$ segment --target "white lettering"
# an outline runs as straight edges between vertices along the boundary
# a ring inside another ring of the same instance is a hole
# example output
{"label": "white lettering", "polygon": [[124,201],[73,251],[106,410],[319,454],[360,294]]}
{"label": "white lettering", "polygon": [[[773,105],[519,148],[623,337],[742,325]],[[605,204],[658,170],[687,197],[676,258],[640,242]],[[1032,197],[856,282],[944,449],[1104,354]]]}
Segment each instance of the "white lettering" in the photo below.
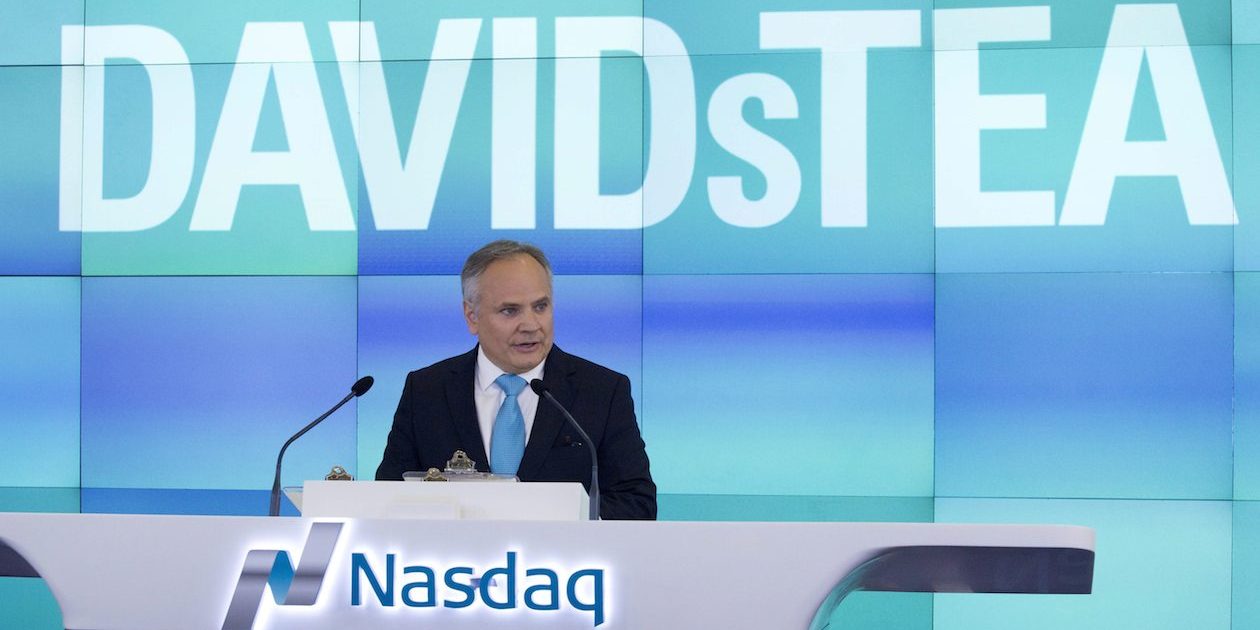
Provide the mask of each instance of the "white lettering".
{"label": "white lettering", "polygon": [[[194,231],[230,231],[242,188],[246,185],[278,185],[293,184],[298,185],[310,229],[320,231],[355,230],[355,222],[343,181],[305,29],[301,23],[274,23],[252,22],[246,25],[194,210],[190,229]],[[253,151],[252,147],[260,118],[269,78],[273,76],[289,149],[285,151]]]}
{"label": "white lettering", "polygon": [[493,20],[492,110],[491,179],[491,229],[535,229],[536,186],[537,44],[536,18],[502,18]]}
{"label": "white lettering", "polygon": [[801,173],[798,163],[790,151],[776,140],[749,125],[742,115],[744,103],[752,97],[762,102],[765,119],[795,119],[798,115],[798,104],[792,89],[778,76],[759,73],[736,75],[719,85],[711,98],[708,111],[710,129],[715,141],[727,151],[752,165],[764,174],[767,190],[760,200],[750,200],[743,194],[743,178],[736,176],[715,176],[708,179],[710,203],[716,215],[731,225],[750,228],[766,227],[780,222],[790,214],[798,201],[801,189]]}
{"label": "white lettering", "polygon": [[[636,229],[653,225],[668,217],[681,203],[690,186],[695,162],[696,140],[695,88],[693,74],[685,46],[674,31],[657,20],[628,17],[584,17],[556,19],[555,195],[555,227],[561,229]],[[629,193],[604,195],[599,192],[600,64],[602,51],[627,51],[642,57],[645,39],[653,42],[655,56],[643,57],[650,95],[650,145],[642,188]]]}
{"label": "white lettering", "polygon": [[84,69],[82,65],[84,28],[81,24],[62,27],[61,68],[59,202],[59,231],[80,231],[82,227],[82,217]]}
{"label": "white lettering", "polygon": [[[1116,177],[1123,176],[1177,176],[1190,225],[1232,225],[1238,222],[1232,195],[1186,36],[1176,4],[1140,5],[1117,5],[1060,220],[1061,225],[1104,225]],[[1126,141],[1143,55],[1147,59],[1166,140],[1155,141]]]}
{"label": "white lettering", "polygon": [[986,9],[948,9],[935,11],[935,69],[936,103],[935,111],[936,225],[942,227],[1050,226],[1054,224],[1055,191],[981,191],[980,131],[987,129],[1041,129],[1046,127],[1046,98],[1044,94],[1004,94],[982,95],[980,89],[978,45],[982,42],[1048,40],[1050,36],[1050,8],[1045,6]]}
{"label": "white lettering", "polygon": [[760,15],[760,46],[764,49],[817,49],[821,51],[821,150],[822,226],[827,227],[863,227],[867,225],[867,56],[870,48],[889,47],[915,47],[921,45],[921,16],[918,10],[893,11],[836,11],[768,12]]}
{"label": "white lettering", "polygon": [[[358,64],[358,92],[354,94],[347,87],[346,95],[350,109],[359,113],[351,117],[360,154],[360,161],[376,228],[380,230],[423,230],[428,228],[480,31],[481,19],[440,20],[404,163],[399,145],[382,62],[368,61]],[[343,82],[354,67],[352,63],[358,54],[352,39],[358,29],[332,26],[336,54],[343,69]],[[374,25],[364,22],[360,36],[364,59],[381,59]]]}
{"label": "white lettering", "polygon": [[[78,126],[72,121],[67,125],[64,116],[73,114],[74,106],[64,102],[75,93],[63,94],[62,164],[74,158],[76,148],[82,151],[82,218],[78,226],[72,216],[74,200],[63,197],[73,194],[74,186],[64,184],[67,173],[62,174],[61,229],[81,228],[84,232],[122,232],[146,230],[164,222],[177,212],[187,193],[193,173],[195,129],[195,102],[193,78],[186,54],[177,40],[166,31],[148,25],[83,26],[84,50],[82,125],[82,145],[75,147],[74,140],[64,137]],[[109,59],[132,59],[140,64],[119,71],[145,72],[151,84],[152,138],[148,176],[142,189],[132,197],[104,199],[104,122],[105,62]],[[63,36],[77,36],[76,26],[63,31]],[[63,74],[63,85],[74,77]]]}

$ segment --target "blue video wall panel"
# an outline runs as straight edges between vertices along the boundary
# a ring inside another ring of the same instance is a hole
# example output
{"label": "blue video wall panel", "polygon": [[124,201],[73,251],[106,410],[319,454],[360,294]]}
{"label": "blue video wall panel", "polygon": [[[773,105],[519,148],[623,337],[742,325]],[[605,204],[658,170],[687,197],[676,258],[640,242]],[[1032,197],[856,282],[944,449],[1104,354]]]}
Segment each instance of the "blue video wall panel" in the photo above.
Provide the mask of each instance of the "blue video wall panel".
{"label": "blue video wall panel", "polygon": [[[82,70],[77,68],[62,69],[55,66],[0,66],[0,121],[20,121],[20,124],[0,124],[0,275],[78,275],[80,271],[80,233],[60,230],[63,210],[60,205],[62,110],[59,105],[62,88],[68,83],[71,90],[82,87]],[[64,212],[72,217],[79,211],[75,200],[71,199]]]}
{"label": "blue video wall panel", "polygon": [[[1002,8],[1023,6],[1048,7],[1053,27],[1051,36],[1043,41],[1030,41],[1026,37],[1007,42],[985,43],[985,47],[1008,48],[1076,48],[1095,47],[1104,44],[1115,27],[1116,6],[1137,3],[1069,0],[936,0],[932,3],[936,9]],[[1231,43],[1231,8],[1255,0],[1173,0],[1168,2],[1146,3],[1155,6],[1139,7],[1140,14],[1129,13],[1124,16],[1130,18],[1137,15],[1152,25],[1151,16],[1157,14],[1165,16],[1174,11],[1182,30],[1191,45],[1227,45]],[[1125,43],[1135,45],[1162,45],[1173,31],[1166,28],[1143,28],[1138,37],[1127,39]],[[1004,25],[1009,27],[1017,20],[1013,15]]]}
{"label": "blue video wall panel", "polygon": [[[987,595],[937,594],[934,602],[934,630],[993,630],[1017,627],[1032,630],[1111,630],[1115,628],[1193,628],[1207,630],[1231,629],[1231,503],[1226,501],[1042,500],[1014,499],[936,499],[936,521],[958,523],[1065,523],[1094,528],[1098,542],[1092,595]],[[1232,627],[1239,630],[1250,626],[1235,623]]]}
{"label": "blue video wall panel", "polygon": [[[277,0],[261,3],[244,0],[225,0],[213,3],[173,3],[160,0],[85,0],[86,24],[90,26],[143,25],[160,28],[174,37],[186,52],[188,62],[196,64],[231,64],[239,60],[239,53],[248,28],[268,28],[277,23],[298,21],[310,40],[314,61],[335,61],[328,23],[358,20],[360,2],[356,0]],[[288,42],[265,37],[255,43],[268,53],[261,58],[267,61],[291,61],[283,50]]]}
{"label": "blue video wall panel", "polygon": [[932,485],[932,277],[927,275],[809,276],[648,276],[644,278],[643,339],[645,434],[655,478],[663,493],[732,494],[930,496]]}
{"label": "blue video wall panel", "polygon": [[1253,595],[1260,590],[1260,502],[1250,501],[1236,501],[1233,505],[1233,570],[1232,589],[1233,599],[1232,618],[1234,628],[1248,628],[1260,626],[1260,600]]}
{"label": "blue video wall panel", "polygon": [[1233,341],[1232,280],[1230,274],[941,274],[937,276],[936,365],[936,496],[1151,498],[1228,499],[1232,497],[1231,441]]}
{"label": "blue video wall panel", "polygon": [[1246,44],[1260,44],[1260,3],[1256,0],[1232,0],[1231,5],[1232,9],[1233,43],[1237,45]]}
{"label": "blue video wall panel", "polygon": [[0,384],[0,459],[7,470],[1,483],[6,486],[69,488],[79,486],[80,444],[79,430],[80,282],[79,278],[24,278],[0,277]]}
{"label": "blue video wall panel", "polygon": [[[333,405],[355,381],[355,278],[217,278],[84,278],[83,285],[82,388],[82,483],[85,488],[131,488],[264,489],[272,477],[276,452],[285,439]],[[332,464],[355,467],[355,411],[353,402],[302,440],[286,455],[285,485],[321,477]]]}
{"label": "blue video wall panel", "polygon": [[1233,452],[1234,458],[1233,481],[1233,498],[1241,500],[1260,500],[1260,273],[1237,273],[1234,280],[1235,301],[1234,408]]}
{"label": "blue video wall panel", "polygon": [[[686,3],[679,3],[666,0],[643,0],[644,17],[658,20],[677,32],[692,56],[762,53],[777,54],[781,49],[762,45],[761,38],[765,30],[761,21],[768,14],[778,13],[835,12],[829,17],[846,20],[865,35],[874,35],[874,39],[881,39],[880,27],[873,25],[887,16],[859,16],[853,11],[911,11],[929,15],[934,3],[930,0],[769,0],[753,3],[731,3],[718,0],[698,0]],[[930,45],[930,20],[914,20],[909,30],[916,32],[923,44]],[[803,40],[819,32],[797,22],[785,30]],[[835,25],[818,13],[797,16],[824,30]],[[646,39],[649,54],[666,54],[662,37]],[[827,38],[835,47],[855,49],[837,38]]]}
{"label": "blue video wall panel", "polygon": [[[441,28],[439,20],[480,20],[484,30],[473,53],[462,57],[471,59],[506,58],[532,58],[545,59],[575,56],[556,46],[557,18],[633,18],[644,14],[642,0],[610,0],[594,3],[583,0],[556,0],[543,3],[525,3],[505,4],[496,0],[436,0],[420,3],[404,0],[360,0],[360,18],[376,35],[379,42],[379,55],[364,55],[363,60],[407,61],[443,58],[434,54],[434,43]],[[536,32],[536,45],[532,55],[512,46],[510,54],[501,48],[496,54],[489,29],[500,28],[509,34],[508,39],[518,44],[523,40],[521,27]],[[639,27],[625,31],[642,45],[643,30]],[[634,54],[628,50],[608,50],[609,56],[627,57]],[[527,26],[521,18],[533,23]]]}
{"label": "blue video wall panel", "polygon": [[408,373],[445,358],[466,352],[477,342],[466,330],[460,306],[460,284],[458,276],[365,276],[358,279],[358,368],[361,374],[373,375],[376,380],[372,391],[358,401],[357,458],[362,463],[360,477],[373,477],[381,459],[386,438]]}
{"label": "blue video wall panel", "polygon": [[0,66],[22,66],[39,65],[54,66],[60,63],[82,63],[82,46],[77,46],[77,56],[73,55],[67,60],[63,50],[61,27],[67,24],[83,24],[84,0],[49,0],[38,2],[28,2],[24,0],[3,0],[0,4]]}
{"label": "blue video wall panel", "polygon": [[[1234,90],[1234,105],[1235,133],[1239,141],[1235,143],[1235,189],[1239,222],[1234,231],[1234,267],[1236,271],[1260,271],[1260,147],[1257,143],[1243,140],[1260,137],[1260,86],[1253,81],[1237,81]],[[1232,64],[1237,76],[1253,76],[1260,71],[1260,45],[1233,46]]]}

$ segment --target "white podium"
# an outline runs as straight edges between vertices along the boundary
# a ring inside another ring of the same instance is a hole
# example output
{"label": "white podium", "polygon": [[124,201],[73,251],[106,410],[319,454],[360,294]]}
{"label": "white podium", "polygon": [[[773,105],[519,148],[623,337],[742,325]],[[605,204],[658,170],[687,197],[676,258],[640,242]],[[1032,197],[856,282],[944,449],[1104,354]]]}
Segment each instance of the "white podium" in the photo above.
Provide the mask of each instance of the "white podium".
{"label": "white podium", "polygon": [[572,628],[662,629],[692,628],[820,630],[847,593],[858,590],[1017,593],[1088,593],[1093,585],[1094,531],[1081,527],[922,524],[627,522],[296,518],[0,513],[0,575],[44,577],[61,607],[66,627],[72,630],[130,629],[359,628],[539,629]]}
{"label": "white podium", "polygon": [[564,483],[541,482],[527,483],[492,481],[478,482],[307,481],[303,488],[299,510],[303,517],[332,517],[424,519],[527,520],[585,520],[588,515],[588,497],[582,485],[574,482]]}

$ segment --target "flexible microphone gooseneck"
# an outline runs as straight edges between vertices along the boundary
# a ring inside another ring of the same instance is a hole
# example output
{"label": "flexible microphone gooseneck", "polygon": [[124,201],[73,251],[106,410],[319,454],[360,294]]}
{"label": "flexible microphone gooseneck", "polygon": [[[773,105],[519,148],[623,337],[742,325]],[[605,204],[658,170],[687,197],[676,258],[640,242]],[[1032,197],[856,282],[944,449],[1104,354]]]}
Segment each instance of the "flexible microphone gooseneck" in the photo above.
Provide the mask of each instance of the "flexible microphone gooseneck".
{"label": "flexible microphone gooseneck", "polygon": [[270,497],[269,516],[278,516],[280,507],[281,475],[282,460],[287,449],[291,444],[340,408],[351,399],[363,395],[372,387],[374,380],[372,376],[365,376],[354,383],[349,394],[328,411],[307,425],[287,440],[280,450],[277,460],[274,479]]}
{"label": "flexible microphone gooseneck", "polygon": [[544,398],[559,410],[584,441],[590,453],[592,464],[591,471],[589,499],[590,508],[589,513],[589,519],[593,521],[600,520],[600,498],[597,455],[595,446],[589,436],[581,427],[569,412],[550,392],[541,379],[533,379],[530,383],[531,389],[542,398]]}

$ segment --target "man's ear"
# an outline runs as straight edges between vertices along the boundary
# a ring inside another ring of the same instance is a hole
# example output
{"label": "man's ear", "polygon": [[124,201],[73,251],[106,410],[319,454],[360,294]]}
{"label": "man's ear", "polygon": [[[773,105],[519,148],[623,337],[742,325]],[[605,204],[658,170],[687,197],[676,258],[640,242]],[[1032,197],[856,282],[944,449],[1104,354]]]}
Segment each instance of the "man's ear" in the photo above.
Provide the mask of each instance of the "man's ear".
{"label": "man's ear", "polygon": [[475,308],[469,301],[463,302],[464,316],[466,324],[470,333],[475,335],[478,334],[477,317]]}

